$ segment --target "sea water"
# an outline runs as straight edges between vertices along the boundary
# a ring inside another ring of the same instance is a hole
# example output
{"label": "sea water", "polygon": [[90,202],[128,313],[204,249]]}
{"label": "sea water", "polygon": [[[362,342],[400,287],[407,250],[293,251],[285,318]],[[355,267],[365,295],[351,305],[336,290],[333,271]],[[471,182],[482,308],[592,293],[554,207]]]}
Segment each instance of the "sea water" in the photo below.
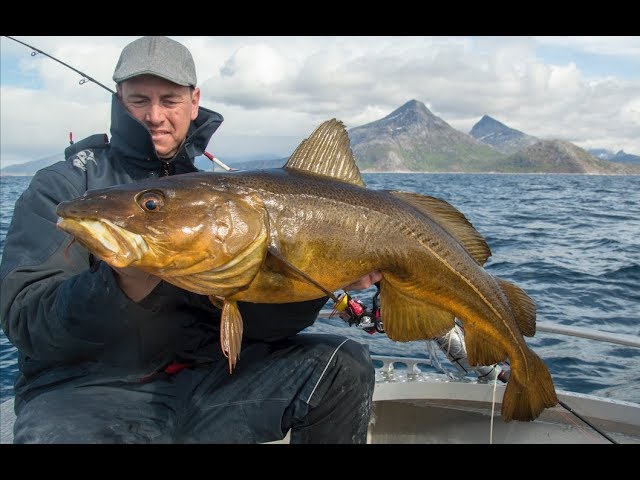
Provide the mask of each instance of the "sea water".
{"label": "sea water", "polygon": [[[431,195],[445,200],[460,210],[486,239],[493,253],[485,265],[488,272],[521,286],[536,301],[538,321],[558,325],[592,328],[601,331],[640,337],[640,176],[473,174],[421,174],[386,173],[363,175],[368,188],[404,190]],[[525,340],[549,367],[557,389],[597,395],[640,403],[640,349],[566,336],[562,337],[540,331]],[[368,345],[372,354],[429,358],[428,342],[420,341],[404,343],[391,341],[382,333],[369,334],[335,317],[319,319],[308,331],[343,334]],[[2,176],[0,180],[0,255],[3,249],[16,198],[28,185],[31,178]],[[17,371],[17,351],[0,331],[0,401],[13,395],[13,384]],[[376,288],[352,293],[368,305]]]}

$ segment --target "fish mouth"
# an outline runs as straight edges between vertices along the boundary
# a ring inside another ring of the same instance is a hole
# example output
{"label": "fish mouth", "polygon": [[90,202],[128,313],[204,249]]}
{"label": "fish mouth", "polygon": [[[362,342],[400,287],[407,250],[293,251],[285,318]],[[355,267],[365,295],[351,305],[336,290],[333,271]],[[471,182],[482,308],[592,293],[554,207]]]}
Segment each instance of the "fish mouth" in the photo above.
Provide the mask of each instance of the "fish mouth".
{"label": "fish mouth", "polygon": [[107,220],[101,220],[77,218],[65,218],[59,217],[56,227],[74,236],[77,241],[109,264],[115,267],[125,267],[142,259],[150,248],[142,236],[122,228]]}

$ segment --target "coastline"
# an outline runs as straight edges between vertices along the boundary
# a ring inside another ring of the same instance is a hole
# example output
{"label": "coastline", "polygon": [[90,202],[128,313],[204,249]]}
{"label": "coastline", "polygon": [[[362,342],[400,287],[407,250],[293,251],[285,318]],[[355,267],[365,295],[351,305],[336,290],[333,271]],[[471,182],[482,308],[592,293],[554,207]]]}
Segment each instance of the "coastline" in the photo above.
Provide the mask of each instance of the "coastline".
{"label": "coastline", "polygon": [[[592,176],[618,176],[629,177],[640,176],[640,173],[604,173],[582,172],[495,172],[463,172],[455,171],[445,172],[423,171],[397,170],[389,171],[360,170],[360,174],[403,174],[426,175],[569,175]],[[36,173],[28,174],[0,173],[0,177],[33,177]]]}

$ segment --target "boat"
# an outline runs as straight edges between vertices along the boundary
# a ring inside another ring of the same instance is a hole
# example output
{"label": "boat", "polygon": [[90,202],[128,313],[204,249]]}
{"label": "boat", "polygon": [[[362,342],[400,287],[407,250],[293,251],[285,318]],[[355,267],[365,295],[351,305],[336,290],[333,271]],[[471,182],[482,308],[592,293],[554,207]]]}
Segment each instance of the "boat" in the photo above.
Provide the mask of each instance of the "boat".
{"label": "boat", "polygon": [[[640,444],[640,404],[575,392],[557,390],[560,405],[544,410],[536,420],[529,422],[514,421],[504,422],[500,416],[501,403],[506,385],[499,380],[483,381],[478,377],[454,375],[439,368],[436,362],[429,358],[371,355],[376,372],[376,383],[373,396],[374,408],[367,439],[368,444],[636,444]],[[537,330],[562,336],[567,335],[597,341],[640,348],[640,339],[633,336],[609,333],[587,328],[561,326],[538,322]],[[0,443],[13,443],[13,398],[1,403],[0,417],[1,429]],[[288,435],[282,440],[269,443],[289,443]]]}

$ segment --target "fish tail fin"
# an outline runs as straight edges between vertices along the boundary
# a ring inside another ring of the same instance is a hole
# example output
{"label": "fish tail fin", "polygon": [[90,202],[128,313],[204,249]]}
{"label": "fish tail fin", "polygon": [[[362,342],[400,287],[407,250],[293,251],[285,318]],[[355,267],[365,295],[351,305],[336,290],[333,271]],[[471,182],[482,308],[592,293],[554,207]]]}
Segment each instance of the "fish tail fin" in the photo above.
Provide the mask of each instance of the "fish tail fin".
{"label": "fish tail fin", "polygon": [[243,331],[243,322],[242,317],[236,302],[225,300],[222,308],[220,328],[220,340],[223,353],[228,359],[229,365],[229,373],[232,373],[240,354]]}
{"label": "fish tail fin", "polygon": [[524,336],[530,337],[534,336],[536,329],[536,305],[532,298],[527,295],[525,291],[518,286],[505,280],[497,278],[497,280],[502,290],[508,299],[514,317],[521,332]]}
{"label": "fish tail fin", "polygon": [[540,357],[531,352],[527,359],[530,367],[524,371],[527,377],[523,379],[522,370],[518,368],[511,368],[511,374],[504,395],[502,405],[502,418],[506,423],[512,420],[527,421],[534,421],[545,408],[549,408],[559,404],[552,378],[548,369]]}

